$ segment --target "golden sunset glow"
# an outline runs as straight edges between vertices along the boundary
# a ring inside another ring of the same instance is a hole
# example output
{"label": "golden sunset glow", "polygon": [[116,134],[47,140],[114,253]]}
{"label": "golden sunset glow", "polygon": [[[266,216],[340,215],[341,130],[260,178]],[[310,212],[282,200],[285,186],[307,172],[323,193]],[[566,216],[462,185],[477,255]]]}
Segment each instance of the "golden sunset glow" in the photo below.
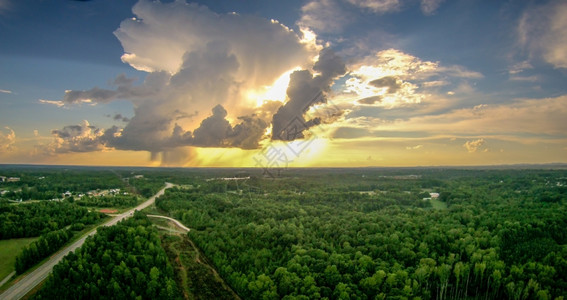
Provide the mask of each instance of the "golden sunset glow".
{"label": "golden sunset glow", "polygon": [[[141,0],[134,4],[121,1],[111,15],[94,1],[82,3],[100,14],[96,21],[88,15],[67,22],[77,31],[69,31],[63,39],[50,24],[29,33],[30,10],[24,4],[11,6],[15,26],[0,26],[7,43],[1,44],[0,61],[5,67],[0,75],[0,163],[210,167],[409,166],[567,163],[567,93],[565,28],[567,4],[560,1],[528,5],[517,2],[508,6],[497,4],[464,12],[444,1],[417,1],[422,4],[392,5],[370,1],[307,0],[294,7],[289,2],[276,9],[237,4],[166,2]],[[37,35],[55,41],[32,47]],[[485,19],[484,10],[508,16]],[[57,21],[54,11],[41,12],[45,19]],[[61,9],[75,12],[75,5],[59,4]],[[462,25],[452,23],[462,13]],[[87,21],[101,23],[100,28],[88,25]],[[23,53],[18,57],[7,53]]]}
{"label": "golden sunset glow", "polygon": [[266,86],[262,87],[257,91],[249,91],[247,96],[250,99],[255,101],[257,107],[261,107],[266,100],[272,100],[277,101],[284,102],[286,98],[286,91],[289,84],[290,78],[290,74],[301,68],[297,67],[284,73],[270,86]]}

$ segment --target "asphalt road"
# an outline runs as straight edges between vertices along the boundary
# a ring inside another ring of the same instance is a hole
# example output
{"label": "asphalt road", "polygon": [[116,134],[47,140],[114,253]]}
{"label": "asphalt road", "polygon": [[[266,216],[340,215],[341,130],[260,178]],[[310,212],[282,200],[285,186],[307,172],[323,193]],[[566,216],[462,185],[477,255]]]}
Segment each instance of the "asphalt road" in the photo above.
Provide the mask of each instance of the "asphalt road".
{"label": "asphalt road", "polygon": [[[94,230],[86,234],[72,244],[60,251],[39,267],[24,277],[0,295],[0,299],[5,300],[20,299],[40,283],[47,277],[54,267],[64,256],[78,248],[83,244],[87,237],[96,233],[96,227]],[[153,196],[143,203],[136,207],[114,217],[114,218],[99,226],[112,226],[121,221],[132,216],[136,210],[141,210],[153,204],[156,198],[164,194],[165,189],[169,188],[174,185],[170,183],[166,183],[166,186]]]}

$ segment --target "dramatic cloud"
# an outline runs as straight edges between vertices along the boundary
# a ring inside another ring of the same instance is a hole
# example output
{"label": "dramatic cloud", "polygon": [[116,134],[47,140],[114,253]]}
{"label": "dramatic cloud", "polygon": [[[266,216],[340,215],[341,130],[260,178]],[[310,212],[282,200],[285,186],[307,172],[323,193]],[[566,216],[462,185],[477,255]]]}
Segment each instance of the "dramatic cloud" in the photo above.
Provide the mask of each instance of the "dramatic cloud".
{"label": "dramatic cloud", "polygon": [[4,127],[0,132],[0,153],[5,152],[10,152],[15,150],[15,146],[14,145],[16,140],[16,136],[14,131],[9,127]]}
{"label": "dramatic cloud", "polygon": [[466,141],[463,145],[463,147],[465,147],[469,153],[474,153],[476,152],[483,147],[485,143],[484,139],[480,138],[482,139],[479,139],[471,141]]}
{"label": "dramatic cloud", "polygon": [[[69,127],[55,134],[58,141],[53,148],[59,152],[88,150],[97,151],[105,147],[123,150],[138,150],[156,153],[184,146],[258,148],[260,139],[266,138],[265,134],[273,113],[282,104],[257,107],[259,100],[249,96],[262,94],[284,74],[294,69],[310,67],[315,54],[314,40],[302,39],[294,32],[276,21],[233,13],[225,14],[216,14],[204,6],[178,1],[167,3],[141,0],[133,8],[134,18],[124,20],[115,32],[124,49],[122,60],[137,69],[148,73],[141,85],[135,85],[135,79],[120,75],[111,82],[112,89],[96,87],[91,89],[66,91],[61,101],[39,100],[43,103],[61,106],[67,105],[107,103],[119,99],[131,101],[134,107],[134,114],[130,119],[116,114],[113,119],[127,122],[126,126],[103,129],[86,128],[81,135],[68,133]],[[89,136],[90,140],[83,136],[86,129],[90,129]],[[237,119],[234,128],[228,121]],[[213,116],[206,116],[212,108]],[[80,138],[68,140],[76,135]]]}
{"label": "dramatic cloud", "polygon": [[[177,1],[170,3],[153,2],[142,0],[133,7],[135,18],[124,20],[115,34],[121,42],[126,52],[121,59],[140,70],[151,71],[166,71],[172,74],[177,73],[183,63],[183,57],[188,53],[203,53],[210,42],[222,41],[226,43],[239,63],[237,78],[243,79],[258,72],[251,80],[256,84],[271,84],[276,76],[305,61],[306,57],[305,49],[298,41],[296,34],[277,22],[253,16],[243,16],[236,14],[216,14],[204,6]],[[265,69],[265,65],[270,65],[270,70]]]}
{"label": "dramatic cloud", "polygon": [[518,31],[520,44],[528,50],[531,55],[541,56],[547,62],[558,68],[567,68],[567,2],[561,1],[552,1],[548,4],[543,6],[535,6],[530,8],[524,13],[519,22]]}
{"label": "dramatic cloud", "polygon": [[308,70],[295,71],[291,74],[291,78],[287,93],[289,99],[284,106],[281,107],[273,117],[272,124],[272,139],[289,141],[304,137],[304,131],[313,126],[321,123],[321,118],[316,118],[309,120],[304,119],[305,112],[312,106],[319,103],[326,103],[326,98],[325,94],[329,91],[333,80],[346,72],[346,68],[341,58],[335,54],[332,50],[327,48],[321,51],[318,60],[312,69],[320,74],[315,76]]}
{"label": "dramatic cloud", "polygon": [[349,66],[350,71],[345,86],[345,93],[357,99],[357,103],[365,105],[377,105],[391,108],[402,105],[421,103],[426,95],[421,89],[433,89],[449,85],[451,80],[465,80],[483,78],[482,74],[468,70],[461,66],[443,66],[438,62],[424,61],[419,58],[395,49],[387,49],[366,57]]}
{"label": "dramatic cloud", "polygon": [[[105,130],[91,125],[86,121],[79,125],[70,125],[58,130],[52,130],[54,141],[42,150],[49,154],[76,152],[102,151],[110,149],[133,150],[143,150],[150,151],[155,158],[159,152],[176,153],[174,148],[187,146],[208,147],[236,147],[244,149],[255,149],[260,147],[260,141],[266,138],[265,133],[269,123],[256,115],[238,117],[239,123],[233,127],[227,119],[227,112],[223,106],[218,105],[213,108],[211,115],[203,120],[198,128],[194,132],[186,131],[176,123],[169,134],[163,134],[159,136],[150,136],[143,140],[132,136],[132,131],[127,131],[129,124],[124,129],[114,126]],[[167,131],[171,126],[171,118],[156,119],[151,122],[135,125],[136,130],[156,127],[158,131]]]}

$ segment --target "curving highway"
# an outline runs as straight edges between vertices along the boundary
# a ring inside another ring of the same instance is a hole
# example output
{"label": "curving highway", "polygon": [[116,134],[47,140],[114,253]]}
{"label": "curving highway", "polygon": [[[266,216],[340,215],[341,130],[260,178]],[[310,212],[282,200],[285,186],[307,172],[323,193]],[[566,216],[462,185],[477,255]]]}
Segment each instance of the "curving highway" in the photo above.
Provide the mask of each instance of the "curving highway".
{"label": "curving highway", "polygon": [[[78,248],[83,244],[87,237],[96,234],[96,228],[73,243],[57,253],[35,270],[24,277],[0,295],[0,299],[4,300],[21,299],[30,291],[45,279],[49,274],[53,268],[64,256]],[[165,190],[175,185],[166,182],[166,186],[146,201],[136,207],[116,216],[109,221],[98,226],[112,226],[123,220],[132,216],[136,210],[141,210],[153,204],[156,198],[164,194]]]}

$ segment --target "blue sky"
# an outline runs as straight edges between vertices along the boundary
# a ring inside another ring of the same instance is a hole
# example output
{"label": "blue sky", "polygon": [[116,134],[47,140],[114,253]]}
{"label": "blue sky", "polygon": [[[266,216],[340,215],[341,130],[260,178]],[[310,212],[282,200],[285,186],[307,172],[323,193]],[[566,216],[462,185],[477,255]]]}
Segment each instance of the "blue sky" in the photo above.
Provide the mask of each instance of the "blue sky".
{"label": "blue sky", "polygon": [[[564,1],[372,0],[235,1],[190,1],[108,0],[74,1],[0,0],[0,151],[0,163],[82,164],[87,156],[97,158],[87,164],[210,166],[254,166],[254,155],[275,145],[289,150],[294,141],[279,140],[271,130],[280,130],[276,121],[297,116],[306,126],[298,141],[318,140],[294,159],[295,166],[406,165],[450,165],[567,162],[567,122],[563,120],[567,109],[567,6]],[[297,111],[302,92],[311,92],[318,89],[326,99]],[[288,93],[293,88],[299,89],[293,98]]]}

